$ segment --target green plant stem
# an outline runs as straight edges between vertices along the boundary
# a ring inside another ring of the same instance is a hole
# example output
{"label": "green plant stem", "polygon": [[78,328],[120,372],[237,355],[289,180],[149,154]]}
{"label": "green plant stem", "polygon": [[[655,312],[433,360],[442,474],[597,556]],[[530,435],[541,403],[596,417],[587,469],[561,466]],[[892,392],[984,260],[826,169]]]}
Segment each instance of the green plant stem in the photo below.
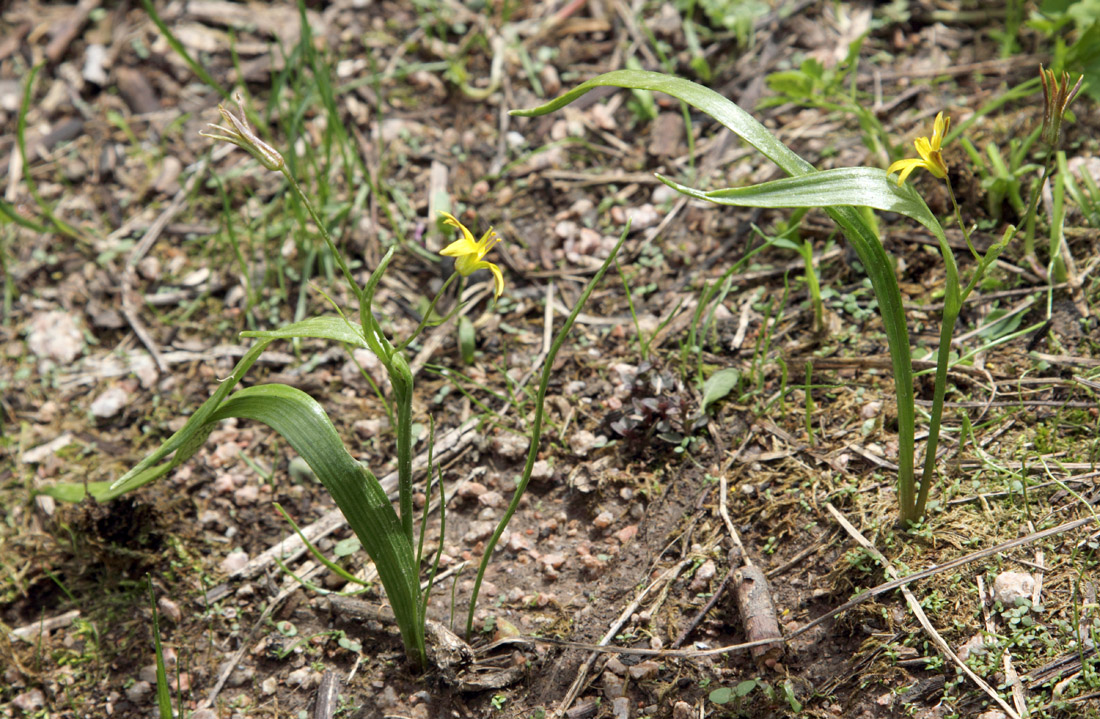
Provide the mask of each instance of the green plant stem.
{"label": "green plant stem", "polygon": [[555,359],[574,323],[592,293],[616,259],[618,253],[629,232],[630,226],[629,220],[617,243],[594,277],[588,283],[560,331],[555,338],[544,361],[539,388],[535,402],[535,413],[532,425],[530,445],[524,470],[510,503],[487,544],[481,559],[470,602],[465,633],[468,640],[472,631],[475,608],[483,578],[495,547],[515,512],[531,478],[532,471],[538,455],[545,407],[545,399]]}
{"label": "green plant stem", "polygon": [[928,436],[925,449],[925,459],[919,488],[912,513],[913,520],[918,521],[922,518],[935,471],[935,462],[942,421],[951,343],[961,304],[950,306],[945,302],[940,331],[940,344],[937,356],[937,364],[934,385],[933,402]]}
{"label": "green plant stem", "polygon": [[981,257],[973,244],[970,233],[967,229],[962,217],[961,213],[949,176],[945,176],[944,180],[947,188],[948,194],[951,200],[955,218],[962,232],[968,247],[974,258],[980,261]]}
{"label": "green plant stem", "polygon": [[393,387],[398,421],[396,429],[397,447],[399,503],[401,524],[410,544],[414,543],[413,526],[412,474],[412,408],[413,380],[411,372],[403,353],[396,351],[390,357],[389,374]]}
{"label": "green plant stem", "polygon": [[812,241],[808,238],[803,242],[801,252],[804,262],[804,274],[811,300],[813,312],[815,333],[820,334],[824,332],[823,304],[818,278],[813,263],[813,248]]}
{"label": "green plant stem", "polygon": [[146,580],[149,597],[150,608],[152,616],[152,631],[154,642],[156,666],[155,674],[158,711],[160,719],[172,719],[173,715],[170,690],[160,635],[156,601],[151,579],[147,573]]}
{"label": "green plant stem", "polygon": [[396,349],[400,351],[407,347],[428,325],[431,321],[437,303],[454,280],[461,275],[456,272],[451,274],[433,298],[416,329],[403,341],[398,344]]}
{"label": "green plant stem", "polygon": [[1044,172],[1038,184],[1032,193],[1024,220],[1020,223],[1025,229],[1025,254],[1031,263],[1039,266],[1034,244],[1034,225],[1037,207],[1042,188],[1049,178],[1053,169],[1051,161],[1055,155],[1056,147],[1050,146],[1044,159]]}
{"label": "green plant stem", "polygon": [[[984,258],[980,257],[974,247],[962,219],[949,179],[946,183],[957,221],[971,251],[980,261],[966,288],[957,293],[958,301],[945,301],[942,319],[929,432],[919,489],[912,511],[913,522],[924,516],[928,496],[934,478],[936,457],[944,407],[947,374],[950,361],[950,347],[956,322],[963,302],[978,284],[1004,247],[1019,234],[1019,227],[1008,227],[1001,241],[990,248]],[[1034,219],[1042,186],[1051,175],[1055,147],[1049,147],[1044,162],[1044,172],[1040,181],[1032,193],[1027,212],[1021,224],[1025,226]]]}
{"label": "green plant stem", "polygon": [[325,223],[316,211],[312,203],[302,190],[288,167],[284,163],[282,171],[283,176],[287,179],[296,196],[303,204],[316,225],[330,252],[337,264],[357,301],[362,301],[362,291],[352,275],[349,268],[335,244],[327,228]]}

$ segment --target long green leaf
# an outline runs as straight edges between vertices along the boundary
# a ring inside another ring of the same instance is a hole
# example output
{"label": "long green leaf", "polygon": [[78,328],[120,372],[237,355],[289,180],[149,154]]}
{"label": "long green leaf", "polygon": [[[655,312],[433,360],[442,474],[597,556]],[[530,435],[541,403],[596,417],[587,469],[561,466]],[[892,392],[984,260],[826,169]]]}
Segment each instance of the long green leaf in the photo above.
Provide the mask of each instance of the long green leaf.
{"label": "long green leaf", "polygon": [[773,208],[796,207],[864,206],[879,210],[901,214],[920,223],[936,237],[946,266],[948,303],[956,306],[962,302],[957,291],[959,284],[956,265],[943,228],[920,194],[909,184],[897,185],[884,170],[877,168],[856,167],[825,170],[797,177],[791,177],[740,188],[728,188],[704,192],[678,183],[657,173],[658,179],[682,194],[723,205]]}
{"label": "long green leaf", "polygon": [[283,384],[266,384],[240,390],[222,404],[208,419],[211,423],[232,417],[250,419],[264,423],[283,436],[307,463],[331,495],[376,566],[399,626],[406,648],[422,663],[425,656],[423,627],[418,621],[419,584],[413,549],[387,496],[375,476],[350,455],[321,405],[301,390]]}
{"label": "long green leaf", "polygon": [[[911,358],[908,335],[900,292],[891,262],[874,230],[853,206],[828,206],[823,209],[843,230],[867,271],[877,298],[890,350],[895,381],[895,392],[898,404],[899,464],[898,488],[902,519],[912,521],[916,498],[914,469],[915,413]],[[735,133],[790,175],[799,177],[816,172],[812,165],[789,149],[749,114],[719,93],[684,79],[653,72],[622,70],[601,75],[582,84],[552,101],[536,108],[511,112],[519,116],[537,116],[552,112],[570,103],[594,88],[607,86],[663,92],[706,113]]]}
{"label": "long green leaf", "polygon": [[[270,331],[243,332],[242,336],[259,339],[238,362],[228,378],[220,383],[211,397],[191,416],[186,424],[138,464],[113,483],[88,482],[86,491],[98,501],[108,501],[158,479],[191,457],[202,446],[211,430],[208,418],[222,403],[264,351],[272,342],[280,339],[311,338],[330,340],[364,348],[368,347],[359,325],[341,317],[323,316],[308,319]],[[42,492],[62,501],[81,501],[85,495],[85,483],[66,483],[44,488]],[[161,462],[174,452],[171,461]]]}
{"label": "long green leaf", "polygon": [[307,319],[272,330],[264,331],[248,331],[240,333],[242,337],[271,341],[279,339],[314,338],[340,342],[363,348],[369,348],[360,325],[342,317],[322,316]]}

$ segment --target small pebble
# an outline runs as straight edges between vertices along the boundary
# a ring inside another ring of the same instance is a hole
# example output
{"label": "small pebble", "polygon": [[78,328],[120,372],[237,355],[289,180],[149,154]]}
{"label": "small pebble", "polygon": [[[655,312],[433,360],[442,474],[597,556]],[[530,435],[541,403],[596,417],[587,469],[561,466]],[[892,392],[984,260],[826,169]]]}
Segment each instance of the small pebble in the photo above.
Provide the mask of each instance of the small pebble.
{"label": "small pebble", "polygon": [[571,239],[577,234],[578,226],[574,221],[564,220],[554,225],[554,234],[559,238],[563,240]]}
{"label": "small pebble", "polygon": [[492,446],[495,453],[503,458],[515,460],[525,457],[530,446],[529,440],[522,436],[510,433],[502,433],[494,438]]}
{"label": "small pebble", "polygon": [[159,279],[161,272],[161,264],[159,259],[154,256],[147,256],[138,262],[137,268],[140,275],[145,279],[151,281],[155,281]]}
{"label": "small pebble", "polygon": [[147,681],[142,680],[136,682],[126,689],[125,693],[128,700],[133,703],[139,705],[143,704],[147,698],[152,694],[152,685]]}
{"label": "small pebble", "polygon": [[163,194],[174,194],[178,192],[180,188],[178,179],[183,169],[182,163],[175,156],[169,155],[163,161],[161,165],[160,171],[154,182],[153,187],[156,192]]}
{"label": "small pebble", "polygon": [[84,345],[82,333],[71,315],[61,311],[37,313],[30,321],[27,336],[27,345],[31,352],[41,358],[53,360],[62,364],[70,364],[82,353]]}
{"label": "small pebble", "polygon": [[537,460],[532,467],[531,480],[540,482],[549,480],[553,477],[553,472],[550,463],[546,460]]}
{"label": "small pebble", "polygon": [[610,512],[605,510],[598,515],[593,521],[593,525],[598,529],[605,529],[614,523],[614,515]]}
{"label": "small pebble", "polygon": [[232,574],[242,569],[248,564],[249,556],[246,552],[238,550],[230,553],[221,563],[220,567],[226,574]]}
{"label": "small pebble", "polygon": [[464,543],[472,545],[487,538],[492,535],[496,525],[490,521],[473,521],[467,532],[463,535],[462,540]]}
{"label": "small pebble", "polygon": [[103,87],[108,83],[108,74],[104,68],[104,64],[107,58],[107,50],[104,45],[97,43],[91,43],[86,46],[82,76],[88,82]]}
{"label": "small pebble", "polygon": [[873,401],[863,405],[860,411],[860,417],[865,420],[875,418],[880,414],[883,405],[881,401]]}
{"label": "small pebble", "polygon": [[311,672],[310,667],[303,667],[289,673],[286,678],[286,684],[293,686],[299,686],[306,689],[310,686]]}
{"label": "small pebble", "polygon": [[518,554],[522,551],[530,551],[533,547],[532,541],[519,531],[511,531],[507,540],[503,544],[508,551]]}
{"label": "small pebble", "polygon": [[106,390],[97,397],[92,403],[90,409],[93,416],[103,419],[112,417],[118,414],[126,405],[130,399],[130,394],[126,389],[121,386],[114,386]]}
{"label": "small pebble", "polygon": [[631,227],[632,232],[650,228],[660,222],[660,214],[652,204],[647,203],[635,208],[627,209],[627,216],[632,220]]}
{"label": "small pebble", "polygon": [[552,96],[556,95],[560,92],[562,85],[557,69],[553,65],[545,64],[539,73],[539,79],[546,94]]}
{"label": "small pebble", "polygon": [[219,474],[215,479],[211,489],[217,495],[230,493],[236,489],[236,480],[234,476],[230,474]]}
{"label": "small pebble", "polygon": [[560,569],[566,561],[564,555],[558,552],[555,552],[542,555],[539,560],[541,564],[556,570]]}
{"label": "small pebble", "polygon": [[485,485],[474,481],[470,481],[462,484],[457,491],[458,495],[464,499],[476,499],[488,491]]}
{"label": "small pebble", "polygon": [[619,676],[625,676],[627,672],[627,667],[618,657],[613,655],[605,664],[605,670],[609,671]]}
{"label": "small pebble", "polygon": [[19,694],[12,699],[12,706],[17,708],[28,714],[29,714],[45,706],[45,697],[42,691],[37,688],[33,688],[25,692]]}
{"label": "small pebble", "polygon": [[633,666],[629,667],[628,672],[630,678],[637,681],[653,679],[658,676],[660,667],[656,661],[648,660],[639,663]]}
{"label": "small pebble", "polygon": [[177,603],[170,599],[162,596],[157,600],[158,611],[162,617],[174,623],[178,623],[182,617],[182,613]]}
{"label": "small pebble", "polygon": [[711,580],[716,574],[716,566],[713,560],[707,559],[696,571],[693,579],[688,589],[696,593],[702,591],[708,587]]}
{"label": "small pebble", "polygon": [[478,502],[485,507],[496,508],[501,508],[506,504],[503,496],[500,492],[494,491],[488,491],[478,497]]}
{"label": "small pebble", "polygon": [[1017,600],[1030,597],[1035,585],[1034,579],[1029,573],[1015,572],[1002,572],[994,581],[992,590],[994,600],[1000,602],[1004,607],[1009,608],[1017,606]]}
{"label": "small pebble", "polygon": [[234,491],[234,501],[238,506],[252,504],[258,500],[259,496],[259,486],[254,484],[247,484]]}
{"label": "small pebble", "polygon": [[638,529],[638,525],[630,525],[621,530],[614,535],[619,541],[623,545],[627,544],[637,533]]}
{"label": "small pebble", "polygon": [[569,445],[574,454],[584,457],[597,445],[597,436],[588,430],[582,430],[573,434],[569,441]]}
{"label": "small pebble", "polygon": [[630,699],[624,696],[620,696],[613,699],[612,714],[615,719],[629,719],[630,715]]}

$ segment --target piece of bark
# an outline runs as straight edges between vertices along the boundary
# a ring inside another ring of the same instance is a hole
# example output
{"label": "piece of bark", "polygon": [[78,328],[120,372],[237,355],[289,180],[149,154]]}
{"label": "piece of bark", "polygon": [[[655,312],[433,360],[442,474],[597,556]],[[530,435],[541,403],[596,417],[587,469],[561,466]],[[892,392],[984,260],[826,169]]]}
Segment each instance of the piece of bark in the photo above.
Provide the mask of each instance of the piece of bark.
{"label": "piece of bark", "polygon": [[51,28],[50,33],[51,39],[46,48],[46,55],[51,63],[56,63],[62,58],[73,41],[83,28],[92,10],[96,9],[101,4],[101,0],[81,0],[73,10]]}
{"label": "piece of bark", "polygon": [[146,114],[159,111],[161,106],[155,90],[141,71],[127,67],[117,67],[114,72],[117,87],[122,98],[135,114]]}
{"label": "piece of bark", "polygon": [[313,719],[331,719],[335,716],[340,686],[340,679],[334,671],[326,670],[318,687],[313,715]]}
{"label": "piece of bark", "polygon": [[765,576],[759,568],[751,565],[744,565],[734,573],[733,582],[739,613],[749,642],[774,639],[778,642],[774,644],[765,644],[752,647],[751,653],[758,666],[773,668],[783,652],[775,609]]}
{"label": "piece of bark", "polygon": [[82,132],[84,128],[84,122],[81,118],[75,117],[58,122],[48,133],[40,137],[28,137],[26,143],[28,164],[44,156],[58,144],[76,139]]}
{"label": "piece of bark", "polygon": [[15,54],[19,49],[23,40],[28,34],[32,27],[30,23],[22,23],[12,28],[10,28],[4,38],[0,40],[0,62]]}

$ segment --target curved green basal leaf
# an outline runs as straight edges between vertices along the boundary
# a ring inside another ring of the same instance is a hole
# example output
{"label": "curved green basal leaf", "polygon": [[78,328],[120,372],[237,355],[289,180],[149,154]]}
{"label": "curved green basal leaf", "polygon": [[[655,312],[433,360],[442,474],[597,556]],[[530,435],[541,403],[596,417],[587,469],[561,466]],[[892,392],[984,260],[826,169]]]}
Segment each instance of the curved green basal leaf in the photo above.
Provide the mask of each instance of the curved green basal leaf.
{"label": "curved green basal leaf", "polygon": [[[835,205],[821,208],[841,227],[867,272],[876,296],[888,341],[895,381],[895,393],[898,404],[899,466],[898,480],[899,502],[903,519],[913,521],[916,496],[914,480],[915,408],[910,348],[901,295],[891,262],[874,230],[853,206]],[[607,86],[663,92],[708,114],[774,162],[789,175],[799,177],[818,172],[812,165],[792,151],[747,112],[715,91],[684,79],[659,73],[633,70],[621,70],[601,75],[580,85],[552,101],[532,109],[511,111],[516,116],[538,116],[552,112],[570,103],[594,88]]]}
{"label": "curved green basal leaf", "polygon": [[946,298],[947,302],[959,305],[957,269],[943,228],[918,192],[909,184],[897,185],[884,170],[878,168],[852,167],[819,171],[798,177],[791,177],[744,187],[702,191],[681,184],[658,173],[658,179],[684,195],[723,205],[771,208],[801,207],[862,206],[903,215],[920,223],[936,237],[946,266],[947,278],[946,287],[951,297]]}
{"label": "curved green basal leaf", "polygon": [[350,455],[321,405],[301,390],[283,384],[267,384],[239,390],[208,418],[211,423],[232,417],[250,419],[264,423],[283,436],[307,463],[331,495],[375,565],[392,607],[406,646],[422,663],[425,650],[423,628],[418,621],[419,578],[412,547],[404,534],[397,514],[377,479]]}
{"label": "curved green basal leaf", "polygon": [[277,329],[264,331],[246,331],[241,333],[242,337],[271,341],[279,339],[312,338],[323,339],[340,342],[363,348],[369,348],[360,325],[342,317],[322,316],[306,319]]}
{"label": "curved green basal leaf", "polygon": [[[272,342],[280,339],[313,338],[342,342],[358,347],[368,348],[359,325],[341,317],[326,316],[311,318],[270,331],[241,333],[245,337],[253,337],[259,339],[240,360],[228,378],[221,382],[213,394],[189,419],[186,424],[138,464],[104,490],[90,485],[89,489],[96,501],[107,501],[158,479],[191,457],[206,440],[200,428],[207,426],[211,415],[222,403],[264,351]],[[58,485],[43,491],[63,501],[70,501],[70,497],[84,498],[83,485]],[[174,452],[174,456],[167,462],[161,461]]]}
{"label": "curved green basal leaf", "polygon": [[[222,381],[210,398],[206,400],[179,430],[109,487],[107,491],[92,495],[99,501],[106,501],[138,488],[163,476],[194,453],[202,443],[195,443],[196,436],[209,421],[212,415],[273,340],[265,339],[254,344],[238,362],[230,376]],[[178,451],[177,457],[170,461],[159,464],[166,456]]]}

